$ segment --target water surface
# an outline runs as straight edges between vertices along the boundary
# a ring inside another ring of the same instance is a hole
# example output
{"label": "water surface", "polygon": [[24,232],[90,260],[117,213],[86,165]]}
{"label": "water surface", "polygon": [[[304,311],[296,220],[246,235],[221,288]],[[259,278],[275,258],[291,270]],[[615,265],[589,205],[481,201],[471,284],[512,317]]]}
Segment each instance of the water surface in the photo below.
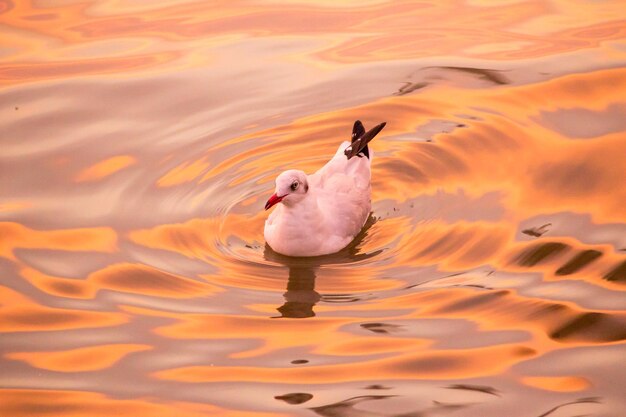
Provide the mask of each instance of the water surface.
{"label": "water surface", "polygon": [[[623,1],[392,2],[384,1],[215,2],[115,0],[0,1],[0,414],[14,416],[271,416],[620,416],[626,408],[626,149],[626,21]],[[283,257],[267,248],[263,239],[264,205],[277,174],[290,167],[315,172],[350,135],[356,118],[369,127],[386,120],[388,126],[373,143],[373,212],[361,236],[339,254],[309,259]]]}

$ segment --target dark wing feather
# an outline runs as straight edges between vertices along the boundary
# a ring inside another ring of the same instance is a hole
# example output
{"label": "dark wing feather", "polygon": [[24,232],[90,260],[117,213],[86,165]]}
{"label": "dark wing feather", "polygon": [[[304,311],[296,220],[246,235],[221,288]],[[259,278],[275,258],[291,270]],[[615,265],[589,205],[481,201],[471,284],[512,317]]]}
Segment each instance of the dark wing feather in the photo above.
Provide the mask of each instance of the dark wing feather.
{"label": "dark wing feather", "polygon": [[[350,159],[356,155],[360,153],[365,151],[369,142],[385,127],[386,123],[382,123],[376,126],[359,137],[355,138],[355,133],[359,132],[364,130],[363,126],[360,121],[357,120],[354,125],[353,132],[352,141],[351,145],[346,148],[344,152],[348,159]],[[366,156],[369,158],[369,151]]]}
{"label": "dark wing feather", "polygon": [[355,141],[364,135],[366,132],[364,127],[360,120],[356,120],[354,124],[352,133],[351,142]]}

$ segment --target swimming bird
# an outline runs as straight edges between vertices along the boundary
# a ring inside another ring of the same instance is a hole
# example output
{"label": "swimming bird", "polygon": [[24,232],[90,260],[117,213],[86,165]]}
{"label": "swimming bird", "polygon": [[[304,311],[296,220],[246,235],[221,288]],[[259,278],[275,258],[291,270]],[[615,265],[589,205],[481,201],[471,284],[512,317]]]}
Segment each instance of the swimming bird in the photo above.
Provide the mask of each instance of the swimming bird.
{"label": "swimming bird", "polygon": [[324,255],[334,253],[346,247],[360,231],[369,216],[371,208],[371,162],[373,155],[367,144],[385,127],[386,123],[382,123],[367,131],[358,119],[353,126],[351,142],[343,141],[335,154],[324,166],[312,175],[307,175],[304,171],[292,169],[282,172],[276,179],[275,191],[264,206],[266,210],[280,203],[265,221],[264,234],[265,240],[274,251],[284,255],[304,257]]}

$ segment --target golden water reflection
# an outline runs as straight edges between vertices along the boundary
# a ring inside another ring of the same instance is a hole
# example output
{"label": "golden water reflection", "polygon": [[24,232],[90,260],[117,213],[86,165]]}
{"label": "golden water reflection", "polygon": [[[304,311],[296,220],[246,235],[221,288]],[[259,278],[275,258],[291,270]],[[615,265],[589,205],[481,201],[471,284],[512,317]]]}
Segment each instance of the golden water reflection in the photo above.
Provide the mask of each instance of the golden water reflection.
{"label": "golden water reflection", "polygon": [[[367,1],[363,2],[298,1],[287,4],[234,1],[217,5],[196,1],[95,0],[91,1],[0,1],[2,21],[0,84],[2,148],[0,163],[0,415],[145,415],[320,416],[389,415],[615,415],[626,407],[623,396],[626,329],[626,163],[626,27],[622,2]],[[323,165],[358,118],[369,124],[387,121],[386,133],[373,142],[373,211],[364,231],[349,247],[334,255],[292,259],[275,253],[263,242],[264,202],[279,171],[295,167],[311,172]]]}

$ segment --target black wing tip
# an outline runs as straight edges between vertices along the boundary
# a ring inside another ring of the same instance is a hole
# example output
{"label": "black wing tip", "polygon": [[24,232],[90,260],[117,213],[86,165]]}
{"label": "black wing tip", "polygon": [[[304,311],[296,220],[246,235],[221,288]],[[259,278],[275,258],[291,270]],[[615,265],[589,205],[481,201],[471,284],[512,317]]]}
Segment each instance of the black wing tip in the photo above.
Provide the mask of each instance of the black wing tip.
{"label": "black wing tip", "polygon": [[370,131],[375,131],[376,133],[374,135],[378,134],[386,125],[386,122],[383,122],[378,125],[377,125]]}
{"label": "black wing tip", "polygon": [[365,134],[365,129],[363,125],[360,120],[356,120],[353,125],[351,141],[353,142],[357,140],[362,136]]}
{"label": "black wing tip", "polygon": [[[381,131],[386,125],[387,123],[385,122],[383,122],[375,126],[371,129],[367,131],[367,134],[374,134],[374,135]],[[374,132],[376,133],[373,133]]]}
{"label": "black wing tip", "polygon": [[375,138],[383,129],[386,125],[386,121],[377,125],[373,128],[368,131],[367,132],[364,136],[367,136],[366,141],[369,142]]}
{"label": "black wing tip", "polygon": [[345,149],[344,153],[349,160],[356,155],[363,153],[369,160],[369,151],[367,146],[370,141],[386,126],[386,122],[381,123],[370,130],[366,132],[360,120],[356,120],[354,124],[352,136],[352,144]]}

